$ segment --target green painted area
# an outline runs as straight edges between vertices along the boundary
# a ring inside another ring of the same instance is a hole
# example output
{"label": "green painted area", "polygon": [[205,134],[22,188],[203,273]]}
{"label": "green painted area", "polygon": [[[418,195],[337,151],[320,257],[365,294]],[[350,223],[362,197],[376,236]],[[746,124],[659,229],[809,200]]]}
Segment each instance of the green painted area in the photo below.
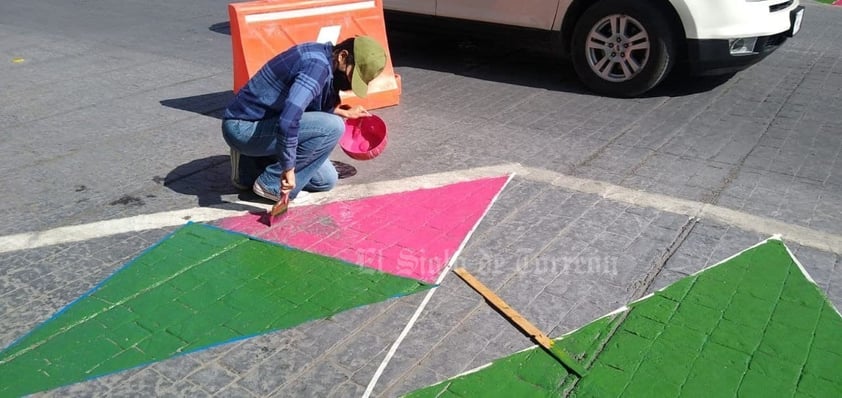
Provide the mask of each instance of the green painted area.
{"label": "green painted area", "polygon": [[105,281],[88,295],[78,300],[0,353],[0,396],[20,396],[96,377],[215,345],[297,325],[310,320],[324,318],[344,310],[424,290],[430,287],[417,281],[385,274],[330,258],[287,248],[200,224],[188,224],[163,240]]}
{"label": "green painted area", "polygon": [[[629,305],[629,310],[612,318],[604,318],[556,341],[576,354],[589,370],[587,376],[574,380],[558,363],[552,363],[540,349],[532,349],[502,359],[481,370],[411,393],[409,397],[446,396],[506,396],[645,397],[746,396],[750,397],[789,396],[819,397],[842,396],[842,319],[821,290],[804,275],[781,241],[770,240],[701,273],[685,278],[647,298]],[[533,370],[540,380],[531,380],[523,369]]]}
{"label": "green painted area", "polygon": [[[416,398],[456,396],[461,397],[489,397],[560,396],[571,388],[578,377],[566,371],[557,359],[543,349],[530,349],[499,360],[479,371],[459,376],[444,382],[410,393],[408,397]],[[556,345],[560,346],[581,363],[592,360],[592,353],[596,352],[617,322],[617,318],[612,316],[600,319],[580,329],[576,333],[564,338],[556,340]],[[591,369],[588,377],[598,377],[601,373],[595,369]]]}

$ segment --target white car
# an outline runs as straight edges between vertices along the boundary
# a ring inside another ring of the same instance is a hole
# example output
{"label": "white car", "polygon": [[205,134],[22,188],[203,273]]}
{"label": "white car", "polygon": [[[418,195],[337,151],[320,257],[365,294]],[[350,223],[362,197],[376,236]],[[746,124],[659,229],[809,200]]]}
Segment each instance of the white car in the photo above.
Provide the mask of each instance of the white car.
{"label": "white car", "polygon": [[528,0],[524,1],[488,0],[384,0],[385,11],[482,22],[551,31],[560,38],[559,52],[570,59],[578,76],[588,88],[601,94],[626,97],[639,95],[658,85],[679,61],[687,62],[691,71],[697,74],[719,74],[732,73],[745,68],[765,57],[799,31],[805,10],[798,0]]}

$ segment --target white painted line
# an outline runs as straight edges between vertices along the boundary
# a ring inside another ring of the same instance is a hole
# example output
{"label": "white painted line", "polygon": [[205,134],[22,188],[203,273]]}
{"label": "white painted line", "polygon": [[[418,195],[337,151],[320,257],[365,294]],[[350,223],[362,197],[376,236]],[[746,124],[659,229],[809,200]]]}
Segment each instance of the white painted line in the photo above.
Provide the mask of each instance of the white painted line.
{"label": "white painted line", "polygon": [[700,202],[672,197],[660,194],[640,191],[600,181],[574,177],[551,171],[519,166],[512,170],[520,176],[533,181],[544,182],[563,188],[580,192],[595,194],[607,199],[640,207],[646,207],[661,211],[679,214],[710,220],[737,227],[743,230],[769,235],[781,235],[786,241],[842,255],[842,236],[780,221],[765,217],[753,215],[724,207]]}
{"label": "white painted line", "polygon": [[[368,398],[372,394],[373,390],[382,374],[396,352],[398,348],[418,319],[438,287],[436,286],[428,292],[404,328],[390,348],[386,355],[373,376],[361,398]],[[498,198],[500,194],[512,179],[515,174],[510,174],[507,180],[490,202],[482,215],[477,221],[465,237],[445,268],[441,272],[434,284],[439,285],[450,271],[462,250],[474,232]]]}
{"label": "white painted line", "polygon": [[[4,236],[0,236],[0,253],[32,249],[60,244],[78,242],[120,234],[150,230],[182,225],[188,221],[199,222],[207,222],[245,214],[243,210],[231,210],[203,207],[134,216],[120,219],[100,221],[87,224],[68,226],[37,232],[30,232]],[[311,194],[312,199],[304,203],[293,202],[290,207],[320,204],[357,199],[372,196],[403,192],[425,188],[436,188],[454,183],[509,174],[514,165],[503,165],[427,175],[361,185],[341,186],[328,193]],[[237,201],[232,203],[265,210],[270,209],[270,204]]]}
{"label": "white painted line", "polygon": [[[494,362],[490,362],[473,369],[472,369],[456,375],[447,380],[450,380],[465,376],[474,373],[478,372],[492,365],[493,365]],[[536,347],[532,347],[533,349],[538,346],[534,346]]]}
{"label": "white painted line", "polygon": [[243,215],[244,211],[239,211],[209,208],[194,208],[189,209],[142,215],[119,219],[100,221],[87,224],[61,227],[45,231],[24,233],[0,237],[0,253],[39,248],[58,244],[78,242],[120,234],[161,228],[185,224],[187,221],[206,222],[237,215]]}
{"label": "white painted line", "polygon": [[812,282],[821,293],[824,297],[823,298],[830,306],[833,310],[834,309],[839,316],[842,317],[842,313],[831,300],[827,297],[827,293],[821,288],[811,276],[806,269],[790,249],[784,242],[783,244],[789,255],[805,277],[808,281]]}
{"label": "white painted line", "polygon": [[[546,183],[565,189],[598,195],[609,200],[652,209],[715,221],[744,230],[771,236],[779,235],[785,241],[837,254],[842,256],[842,236],[705,203],[635,190],[604,182],[574,177],[551,171],[527,167],[513,163],[453,171],[359,185],[341,185],[331,192],[312,195],[313,200],[305,204],[320,204],[426,188],[433,188],[460,182],[515,173],[519,178]],[[63,227],[45,231],[24,233],[0,237],[0,253],[38,248],[56,244],[76,242],[119,234],[181,225],[187,221],[205,222],[242,214],[238,211],[199,207],[195,208],[97,222],[82,225]],[[269,205],[241,202],[234,202],[268,210]]]}
{"label": "white painted line", "polygon": [[319,203],[342,201],[374,196],[405,192],[411,190],[435,188],[461,182],[466,182],[484,178],[499,177],[513,174],[520,166],[516,164],[504,164],[494,166],[482,167],[417,176],[394,180],[357,185],[346,185],[337,187],[327,195],[321,195]]}
{"label": "white painted line", "polygon": [[[588,323],[570,331],[558,337],[551,339],[554,340],[560,340],[579,331],[580,329],[599,321],[607,317],[610,317],[626,311],[630,308],[627,306],[623,306],[611,312],[593,320]],[[491,362],[466,371],[443,381],[447,381],[480,371],[494,364],[496,362]],[[538,349],[540,346],[536,344],[517,351],[512,355],[531,350]]]}
{"label": "white painted line", "polygon": [[810,282],[818,287],[818,285],[805,268],[800,261],[796,258],[794,254],[786,244],[782,242],[787,252],[791,258],[798,267],[802,273],[805,278]]}
{"label": "white painted line", "polygon": [[[756,248],[767,243],[771,240],[776,240],[780,241],[780,237],[770,237],[738,252],[716,263],[703,268],[688,276],[696,276],[708,270],[721,265],[727,262],[732,260],[748,251]],[[663,291],[670,286],[665,286],[657,291]],[[636,301],[643,300],[640,299]]]}
{"label": "white painted line", "polygon": [[359,2],[301,9],[246,15],[245,18],[245,23],[263,22],[290,19],[322,15],[345,12],[356,11],[366,9],[375,8],[375,1],[365,1]]}

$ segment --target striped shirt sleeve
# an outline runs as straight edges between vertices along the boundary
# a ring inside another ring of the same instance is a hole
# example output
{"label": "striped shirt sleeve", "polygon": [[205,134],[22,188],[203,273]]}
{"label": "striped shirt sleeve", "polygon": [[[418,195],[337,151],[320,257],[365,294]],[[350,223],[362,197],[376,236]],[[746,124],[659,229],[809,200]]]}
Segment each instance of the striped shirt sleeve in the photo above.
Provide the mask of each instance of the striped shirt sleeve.
{"label": "striped shirt sleeve", "polygon": [[299,122],[304,112],[313,100],[319,96],[324,85],[330,77],[330,66],[324,62],[324,58],[310,57],[304,55],[300,61],[300,66],[295,74],[279,118],[279,131],[283,150],[279,159],[284,170],[292,169],[295,165],[296,159],[296,149],[298,144]]}

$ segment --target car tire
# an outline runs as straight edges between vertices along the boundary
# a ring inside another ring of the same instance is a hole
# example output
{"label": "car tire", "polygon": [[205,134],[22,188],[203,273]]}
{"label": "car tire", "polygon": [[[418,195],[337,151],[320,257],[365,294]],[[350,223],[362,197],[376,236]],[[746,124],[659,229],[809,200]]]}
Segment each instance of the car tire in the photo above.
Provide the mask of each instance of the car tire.
{"label": "car tire", "polygon": [[670,71],[675,62],[675,48],[672,30],[664,13],[654,5],[644,1],[602,0],[587,9],[579,19],[572,34],[571,55],[574,69],[581,80],[588,88],[597,93],[616,97],[632,97],[645,93],[660,83]]}

